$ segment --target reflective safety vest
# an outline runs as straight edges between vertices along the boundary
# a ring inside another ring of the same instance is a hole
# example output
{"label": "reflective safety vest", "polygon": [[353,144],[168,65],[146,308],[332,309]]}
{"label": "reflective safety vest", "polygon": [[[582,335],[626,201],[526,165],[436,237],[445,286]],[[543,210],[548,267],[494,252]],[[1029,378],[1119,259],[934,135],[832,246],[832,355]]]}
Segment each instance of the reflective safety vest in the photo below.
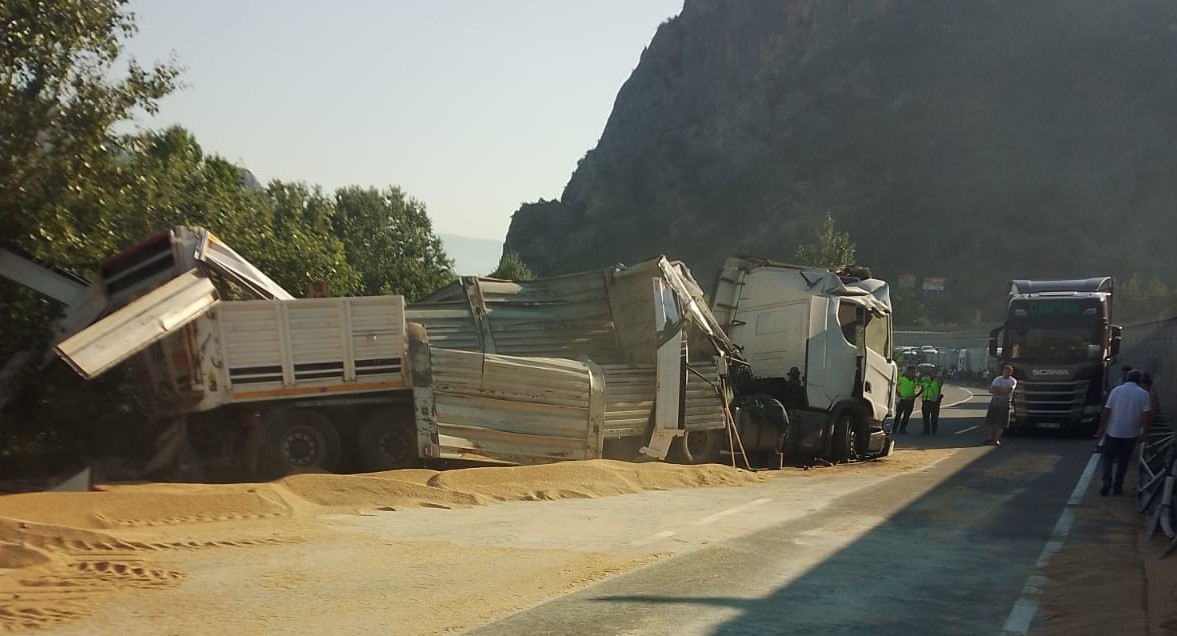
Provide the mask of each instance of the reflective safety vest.
{"label": "reflective safety vest", "polygon": [[901,375],[897,381],[897,394],[900,399],[912,399],[915,397],[916,389],[916,380],[908,377],[905,375]]}
{"label": "reflective safety vest", "polygon": [[929,378],[924,378],[921,382],[922,391],[921,394],[922,401],[937,401],[940,397],[943,385],[941,380]]}

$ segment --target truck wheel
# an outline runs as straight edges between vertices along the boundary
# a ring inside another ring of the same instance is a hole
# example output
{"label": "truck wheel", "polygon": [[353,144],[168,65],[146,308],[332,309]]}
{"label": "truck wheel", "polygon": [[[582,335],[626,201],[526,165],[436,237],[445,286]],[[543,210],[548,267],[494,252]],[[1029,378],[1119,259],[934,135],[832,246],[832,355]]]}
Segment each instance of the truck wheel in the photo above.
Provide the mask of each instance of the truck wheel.
{"label": "truck wheel", "polygon": [[258,458],[258,469],[263,477],[275,478],[293,473],[313,471],[323,471],[332,472],[338,468],[341,454],[340,438],[335,425],[323,415],[313,410],[288,407],[270,412],[262,422],[263,436]]}
{"label": "truck wheel", "polygon": [[718,462],[722,440],[721,435],[726,429],[704,429],[702,430],[686,431],[682,436],[676,439],[672,448],[672,458],[677,463],[693,465]]}
{"label": "truck wheel", "polygon": [[363,471],[374,472],[401,468],[416,467],[423,465],[417,449],[417,431],[411,408],[383,408],[372,415],[362,424],[358,432],[359,457]]}
{"label": "truck wheel", "polygon": [[861,452],[858,433],[854,413],[845,411],[838,415],[834,425],[832,451],[832,460],[837,461],[847,461],[853,459],[857,459]]}

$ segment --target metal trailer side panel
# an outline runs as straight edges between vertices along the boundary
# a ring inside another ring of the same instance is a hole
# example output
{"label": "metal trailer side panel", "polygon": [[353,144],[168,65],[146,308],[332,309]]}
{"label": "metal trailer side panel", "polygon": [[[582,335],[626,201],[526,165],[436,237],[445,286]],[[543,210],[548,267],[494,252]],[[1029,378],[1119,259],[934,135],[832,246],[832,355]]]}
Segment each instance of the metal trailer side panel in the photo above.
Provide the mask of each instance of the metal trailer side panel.
{"label": "metal trailer side panel", "polygon": [[647,436],[652,422],[656,381],[654,365],[604,364],[600,366],[605,378],[605,427],[604,436],[608,439]]}
{"label": "metal trailer side panel", "polygon": [[241,301],[224,303],[218,312],[217,321],[224,353],[230,391],[235,402],[317,395],[379,391],[405,388],[405,329],[403,299],[397,295],[348,298],[297,299],[285,301]]}
{"label": "metal trailer side panel", "polygon": [[726,400],[720,389],[719,367],[714,364],[696,364],[691,365],[687,375],[685,403],[686,407],[683,417],[683,430],[692,431],[721,428],[726,424],[724,409]]}
{"label": "metal trailer side panel", "polygon": [[431,349],[432,385],[435,422],[442,457],[495,460],[516,463],[539,463],[560,460],[597,458],[601,451],[600,413],[593,413],[593,408],[601,409],[604,405],[593,397],[595,384],[592,369],[584,362],[551,358],[529,358],[437,349]]}

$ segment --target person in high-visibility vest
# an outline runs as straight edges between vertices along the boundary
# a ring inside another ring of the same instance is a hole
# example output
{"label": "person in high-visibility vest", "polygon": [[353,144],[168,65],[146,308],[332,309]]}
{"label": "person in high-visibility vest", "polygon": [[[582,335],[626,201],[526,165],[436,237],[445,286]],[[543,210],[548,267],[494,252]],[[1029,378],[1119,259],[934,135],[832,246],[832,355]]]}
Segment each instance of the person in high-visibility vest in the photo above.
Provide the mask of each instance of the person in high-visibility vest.
{"label": "person in high-visibility vest", "polygon": [[921,410],[923,422],[922,435],[936,435],[938,431],[938,423],[940,407],[943,397],[943,381],[939,378],[939,369],[932,369],[920,381]]}
{"label": "person in high-visibility vest", "polygon": [[914,366],[907,366],[903,375],[898,378],[896,386],[897,403],[895,429],[897,433],[906,433],[909,421],[914,408],[915,399],[920,394],[920,387],[917,380]]}

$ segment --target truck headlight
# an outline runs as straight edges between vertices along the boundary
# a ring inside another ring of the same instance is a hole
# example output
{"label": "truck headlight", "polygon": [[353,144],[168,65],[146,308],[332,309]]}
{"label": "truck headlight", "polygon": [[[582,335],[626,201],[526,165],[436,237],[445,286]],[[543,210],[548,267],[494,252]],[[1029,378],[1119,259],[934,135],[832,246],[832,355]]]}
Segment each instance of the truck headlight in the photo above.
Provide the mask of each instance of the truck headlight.
{"label": "truck headlight", "polygon": [[1083,407],[1082,412],[1083,415],[1094,415],[1100,413],[1102,407],[1097,405],[1091,405]]}

